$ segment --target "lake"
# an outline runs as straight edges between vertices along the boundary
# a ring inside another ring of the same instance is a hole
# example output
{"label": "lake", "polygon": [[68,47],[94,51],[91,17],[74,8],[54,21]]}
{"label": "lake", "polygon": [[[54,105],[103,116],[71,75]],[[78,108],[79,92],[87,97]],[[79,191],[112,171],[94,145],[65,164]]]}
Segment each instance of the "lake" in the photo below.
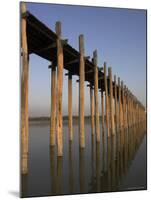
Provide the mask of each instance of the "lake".
{"label": "lake", "polygon": [[107,132],[101,130],[101,142],[97,144],[95,136],[92,137],[90,120],[86,119],[85,122],[85,132],[86,146],[84,150],[79,149],[79,141],[78,124],[76,120],[74,120],[73,127],[74,138],[72,143],[69,142],[68,131],[68,120],[63,120],[63,157],[57,157],[57,151],[56,147],[50,147],[49,140],[50,128],[49,121],[33,121],[29,122],[29,170],[28,175],[21,175],[21,183],[22,197],[50,196],[55,195],[81,194],[84,193],[108,192],[115,191],[140,190],[147,190],[147,173],[146,130],[146,123],[141,123],[130,128],[116,132],[114,136],[107,138]]}

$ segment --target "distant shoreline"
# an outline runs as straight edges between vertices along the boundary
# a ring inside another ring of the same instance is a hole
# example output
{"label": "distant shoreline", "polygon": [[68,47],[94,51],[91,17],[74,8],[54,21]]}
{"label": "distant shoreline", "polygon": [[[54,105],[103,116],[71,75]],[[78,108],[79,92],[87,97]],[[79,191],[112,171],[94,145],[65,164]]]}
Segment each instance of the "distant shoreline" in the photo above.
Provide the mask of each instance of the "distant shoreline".
{"label": "distant shoreline", "polygon": [[[50,121],[50,117],[29,117],[29,121]],[[73,116],[73,120],[78,120],[79,118],[79,116]],[[91,116],[85,116],[86,121],[87,120],[90,120]],[[68,120],[68,116],[63,116],[63,120]],[[100,115],[100,120],[102,118]]]}

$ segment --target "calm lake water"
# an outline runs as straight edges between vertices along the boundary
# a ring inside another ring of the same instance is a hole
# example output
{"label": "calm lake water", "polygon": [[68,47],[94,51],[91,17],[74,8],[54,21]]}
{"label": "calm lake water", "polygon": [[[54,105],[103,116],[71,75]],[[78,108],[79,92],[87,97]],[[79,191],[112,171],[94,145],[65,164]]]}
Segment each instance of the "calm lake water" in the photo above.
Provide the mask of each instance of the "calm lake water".
{"label": "calm lake water", "polygon": [[80,150],[79,147],[78,122],[74,122],[74,141],[69,144],[68,133],[68,124],[67,120],[64,120],[63,127],[63,139],[64,141],[63,158],[57,158],[56,149],[49,146],[49,133],[50,131],[49,122],[38,122],[34,121],[29,123],[29,174],[21,177],[22,188],[22,197],[45,196],[58,195],[103,192],[117,191],[134,190],[142,190],[146,189],[147,176],[146,165],[146,128],[145,124],[140,124],[127,130],[123,130],[119,133],[117,133],[109,139],[107,139],[107,133],[105,132],[101,134],[101,142],[96,144],[95,137],[91,135],[91,128],[90,121],[86,119],[85,126],[86,146],[85,150]]}

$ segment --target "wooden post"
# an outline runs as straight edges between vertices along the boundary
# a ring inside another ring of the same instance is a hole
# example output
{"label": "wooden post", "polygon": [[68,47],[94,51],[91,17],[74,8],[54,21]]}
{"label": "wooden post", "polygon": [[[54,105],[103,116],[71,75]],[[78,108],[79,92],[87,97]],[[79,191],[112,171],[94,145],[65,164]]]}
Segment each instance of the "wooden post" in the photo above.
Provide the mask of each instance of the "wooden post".
{"label": "wooden post", "polygon": [[72,76],[70,72],[68,75],[68,120],[69,134],[69,140],[72,141],[73,139],[73,134],[72,119]]}
{"label": "wooden post", "polygon": [[114,75],[114,87],[115,101],[115,126],[117,131],[118,123],[118,119],[117,121],[118,117],[118,113],[117,100],[117,92],[116,79],[116,75]]}
{"label": "wooden post", "polygon": [[98,74],[97,59],[97,51],[96,49],[93,53],[94,70],[94,88],[95,104],[95,114],[96,130],[96,141],[99,142],[100,142],[100,130],[99,115],[99,108],[98,93]]}
{"label": "wooden post", "polygon": [[[27,42],[26,23],[26,17],[25,19],[22,15],[21,22],[21,38],[22,56],[22,66],[21,85],[21,173],[23,174],[27,174],[28,172],[28,138],[29,134],[28,127],[28,88],[29,70],[29,62],[28,47]],[[23,15],[26,11],[26,4],[22,2],[21,5],[21,14]]]}
{"label": "wooden post", "polygon": [[90,105],[91,119],[91,130],[93,136],[94,134],[94,92],[92,87],[90,84]]}
{"label": "wooden post", "polygon": [[109,85],[110,97],[110,115],[111,127],[111,131],[114,136],[114,119],[113,104],[113,91],[112,76],[112,69],[110,66],[108,70],[109,70],[109,81],[110,85],[109,83],[110,87]]}
{"label": "wooden post", "polygon": [[101,92],[101,101],[102,115],[102,129],[104,135],[104,95],[102,90]]}
{"label": "wooden post", "polygon": [[58,97],[57,102],[57,140],[58,156],[63,156],[63,141],[62,119],[62,96],[63,78],[63,49],[61,41],[61,22],[56,22],[56,26],[57,42],[57,99]]}
{"label": "wooden post", "polygon": [[119,100],[118,98],[119,102],[119,131],[121,128],[121,92],[120,83],[120,79],[118,76],[118,93],[119,95],[118,96]]}
{"label": "wooden post", "polygon": [[122,128],[124,126],[124,122],[123,118],[124,114],[123,110],[124,106],[124,98],[123,85],[123,81],[121,81],[121,118]]}
{"label": "wooden post", "polygon": [[52,62],[51,73],[51,121],[50,136],[50,145],[53,146],[54,146],[56,142],[55,140],[56,138],[55,139],[56,123],[56,66],[52,65],[54,64]]}
{"label": "wooden post", "polygon": [[79,102],[80,100],[79,105],[79,131],[80,147],[83,148],[85,147],[85,133],[84,122],[85,124],[84,119],[84,89],[85,73],[85,69],[84,52],[84,37],[85,36],[81,35],[79,37],[79,46],[80,58],[79,75]]}
{"label": "wooden post", "polygon": [[108,110],[108,87],[106,73],[106,64],[104,61],[104,78],[105,92],[105,98],[106,106],[105,104],[106,108],[106,123],[108,135],[108,138],[110,136],[109,125],[109,120],[108,113],[109,115]]}

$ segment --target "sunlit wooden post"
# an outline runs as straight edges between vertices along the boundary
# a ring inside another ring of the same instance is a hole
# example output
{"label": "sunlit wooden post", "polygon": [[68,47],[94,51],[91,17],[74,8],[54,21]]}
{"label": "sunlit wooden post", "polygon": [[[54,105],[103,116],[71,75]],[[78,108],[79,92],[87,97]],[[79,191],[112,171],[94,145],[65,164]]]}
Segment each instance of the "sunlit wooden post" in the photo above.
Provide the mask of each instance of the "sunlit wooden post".
{"label": "sunlit wooden post", "polygon": [[69,140],[72,141],[73,139],[73,134],[72,119],[72,75],[70,72],[68,75],[68,120],[69,134]]}
{"label": "sunlit wooden post", "polygon": [[102,90],[101,91],[101,106],[102,110],[101,108],[102,114],[102,130],[104,134],[104,94]]}
{"label": "sunlit wooden post", "polygon": [[26,19],[23,15],[26,11],[26,4],[22,2],[21,5],[21,39],[22,57],[22,64],[21,83],[21,173],[23,174],[27,174],[28,172],[28,138],[29,134],[28,127],[28,88],[29,70],[29,63],[28,46],[27,42],[26,23]]}
{"label": "sunlit wooden post", "polygon": [[127,116],[128,124],[128,128],[130,128],[130,94],[128,89],[127,91],[128,101],[127,105],[128,103],[128,109]]}
{"label": "sunlit wooden post", "polygon": [[85,147],[85,135],[84,118],[84,89],[85,73],[85,69],[84,52],[84,37],[85,36],[81,35],[79,37],[79,45],[80,59],[79,80],[79,102],[80,100],[79,105],[79,135],[80,143],[80,147],[83,148]]}
{"label": "sunlit wooden post", "polygon": [[121,81],[121,118],[122,128],[124,125],[124,119],[123,121],[124,115],[124,98],[123,85],[123,81]]}
{"label": "sunlit wooden post", "polygon": [[106,123],[108,135],[108,138],[110,136],[109,123],[109,118],[108,113],[109,115],[108,110],[108,87],[106,73],[106,64],[104,61],[104,78],[105,92],[105,100],[106,114],[105,112],[106,116]]}
{"label": "sunlit wooden post", "polygon": [[127,89],[125,84],[124,89],[124,120],[125,128],[127,128]]}
{"label": "sunlit wooden post", "polygon": [[100,130],[99,115],[99,107],[98,92],[98,73],[97,58],[98,60],[97,55],[97,51],[96,49],[93,53],[94,70],[94,89],[95,105],[95,115],[96,131],[96,141],[99,142],[100,142]]}
{"label": "sunlit wooden post", "polygon": [[114,97],[115,101],[115,126],[117,130],[118,124],[118,119],[117,121],[118,117],[118,113],[117,100],[117,92],[116,79],[116,75],[114,75],[114,89],[115,99]]}
{"label": "sunlit wooden post", "polygon": [[94,134],[94,130],[95,132],[94,127],[94,93],[92,84],[91,84],[89,85],[88,85],[90,89],[90,108],[91,122],[91,132],[93,136]]}
{"label": "sunlit wooden post", "polygon": [[118,76],[118,91],[119,97],[118,95],[119,100],[118,98],[119,102],[118,100],[119,106],[119,131],[121,128],[121,88],[120,83],[120,79]]}
{"label": "sunlit wooden post", "polygon": [[63,62],[64,64],[63,57],[63,48],[61,40],[61,22],[56,22],[56,26],[57,42],[57,99],[58,97],[57,102],[57,140],[58,156],[63,156],[63,140],[62,119],[62,96],[63,78]]}
{"label": "sunlit wooden post", "polygon": [[111,127],[111,131],[114,136],[115,131],[114,128],[114,118],[113,103],[113,90],[112,75],[112,69],[113,68],[109,67],[109,84],[110,98],[110,115]]}
{"label": "sunlit wooden post", "polygon": [[55,132],[56,134],[56,67],[52,62],[51,69],[51,113],[50,128],[50,145],[53,146],[55,145],[56,141],[55,142],[56,137]]}

